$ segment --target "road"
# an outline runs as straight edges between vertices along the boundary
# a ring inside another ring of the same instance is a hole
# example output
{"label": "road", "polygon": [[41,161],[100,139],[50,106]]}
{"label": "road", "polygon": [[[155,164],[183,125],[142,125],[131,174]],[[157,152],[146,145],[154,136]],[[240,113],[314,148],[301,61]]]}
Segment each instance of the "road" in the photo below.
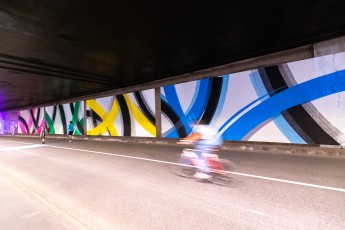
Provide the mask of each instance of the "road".
{"label": "road", "polygon": [[183,147],[177,146],[75,140],[70,143],[65,139],[47,139],[43,146],[38,138],[10,137],[0,137],[0,213],[0,229],[24,230],[74,229],[224,229],[345,229],[345,159],[310,156],[298,156],[278,154],[221,151],[220,156],[236,163],[238,172],[230,174],[231,182],[229,186],[220,186],[177,176],[172,173],[171,167],[177,160]]}

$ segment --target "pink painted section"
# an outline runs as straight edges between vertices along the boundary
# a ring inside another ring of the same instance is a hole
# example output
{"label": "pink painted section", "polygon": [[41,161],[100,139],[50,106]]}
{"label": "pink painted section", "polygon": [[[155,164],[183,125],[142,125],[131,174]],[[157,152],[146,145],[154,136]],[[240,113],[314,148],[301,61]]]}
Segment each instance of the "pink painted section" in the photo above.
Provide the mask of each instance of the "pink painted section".
{"label": "pink painted section", "polygon": [[24,125],[20,122],[18,122],[19,124],[20,130],[21,128],[21,133],[26,134],[27,133]]}
{"label": "pink painted section", "polygon": [[[33,119],[32,121],[31,115],[28,122],[29,131],[31,134],[32,130],[33,124]],[[33,114],[34,114],[35,117],[36,115],[36,109],[31,109]],[[30,110],[28,110],[29,112],[30,115]]]}
{"label": "pink painted section", "polygon": [[[42,120],[39,124],[36,131],[33,133],[34,123],[33,125],[33,120],[30,115],[29,118],[27,122],[28,128],[29,129],[27,132],[23,123],[19,122],[18,123],[20,130],[21,128],[21,133],[25,134],[40,134],[41,130],[45,125],[45,119],[43,114],[43,118]],[[38,109],[32,109],[32,111],[35,117],[38,114],[36,114],[38,110]],[[30,110],[24,111],[27,112],[30,114]],[[18,115],[20,115],[20,112],[18,112]]]}
{"label": "pink painted section", "polygon": [[42,119],[42,120],[37,130],[36,129],[36,134],[40,134],[40,133],[42,129],[45,125],[45,119]]}
{"label": "pink painted section", "polygon": [[[26,134],[26,130],[24,125],[23,125],[19,120],[18,125],[21,131],[21,133]],[[20,114],[20,110],[18,113],[18,116],[20,116],[21,112]]]}

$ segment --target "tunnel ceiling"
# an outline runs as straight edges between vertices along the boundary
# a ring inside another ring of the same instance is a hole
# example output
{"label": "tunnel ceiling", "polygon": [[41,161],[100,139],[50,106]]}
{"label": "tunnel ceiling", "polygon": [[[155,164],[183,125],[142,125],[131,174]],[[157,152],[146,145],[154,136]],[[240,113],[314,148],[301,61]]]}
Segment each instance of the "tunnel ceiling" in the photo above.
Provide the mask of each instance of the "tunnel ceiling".
{"label": "tunnel ceiling", "polygon": [[62,0],[54,1],[34,0],[22,1],[2,0],[0,4],[0,111],[14,109],[82,96],[107,90],[131,86],[228,63],[292,48],[344,35],[345,31],[345,1],[320,0],[308,1],[297,0],[287,1],[192,1],[184,0],[162,1],[127,0],[120,1]]}

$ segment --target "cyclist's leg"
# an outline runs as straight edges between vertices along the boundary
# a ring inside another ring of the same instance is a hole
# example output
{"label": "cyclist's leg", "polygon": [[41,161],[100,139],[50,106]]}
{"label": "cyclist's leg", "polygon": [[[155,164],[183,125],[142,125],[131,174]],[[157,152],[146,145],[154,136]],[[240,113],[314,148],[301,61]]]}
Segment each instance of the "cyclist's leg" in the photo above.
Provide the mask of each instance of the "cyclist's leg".
{"label": "cyclist's leg", "polygon": [[208,146],[205,142],[201,141],[199,141],[196,145],[196,154],[197,154],[199,158],[197,168],[199,172],[207,174],[210,174],[210,168],[207,161],[204,156],[204,153],[208,153]]}

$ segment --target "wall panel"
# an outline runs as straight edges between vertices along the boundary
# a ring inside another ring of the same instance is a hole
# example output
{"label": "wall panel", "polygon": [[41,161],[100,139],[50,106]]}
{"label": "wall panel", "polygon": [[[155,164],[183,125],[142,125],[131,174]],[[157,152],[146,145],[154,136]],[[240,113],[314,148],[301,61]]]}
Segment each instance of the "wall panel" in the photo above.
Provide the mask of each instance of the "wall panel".
{"label": "wall panel", "polygon": [[100,98],[92,99],[86,101],[87,127],[87,134],[97,136],[127,136],[150,137],[156,137],[155,118],[155,110],[154,89],[141,91],[119,95]]}
{"label": "wall panel", "polygon": [[21,134],[39,134],[41,130],[41,129],[45,124],[44,109],[43,107],[41,108],[36,108],[25,110],[19,111],[18,114],[18,133]]}
{"label": "wall panel", "polygon": [[76,102],[64,104],[53,106],[46,107],[46,111],[45,116],[49,132],[49,134],[67,134],[68,124],[72,121],[76,126],[75,135],[84,135],[84,104],[81,100],[81,102]]}
{"label": "wall panel", "polygon": [[201,80],[185,83],[161,87],[162,125],[163,137],[172,138],[181,138],[189,134],[192,130],[191,125],[196,122],[213,125],[226,140],[259,141],[288,143],[333,144],[345,143],[345,121],[343,117],[345,113],[345,52],[332,55],[319,57],[295,62],[272,66],[226,75],[207,78]]}

